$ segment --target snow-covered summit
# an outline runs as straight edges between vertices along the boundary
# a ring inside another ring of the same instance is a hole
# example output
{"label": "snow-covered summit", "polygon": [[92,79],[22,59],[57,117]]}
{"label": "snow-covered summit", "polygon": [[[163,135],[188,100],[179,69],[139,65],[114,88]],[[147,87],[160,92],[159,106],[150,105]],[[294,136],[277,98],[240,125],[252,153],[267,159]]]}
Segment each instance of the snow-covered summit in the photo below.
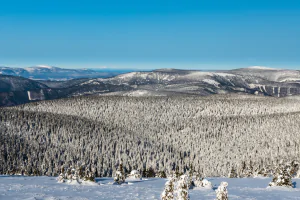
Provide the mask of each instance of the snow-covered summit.
{"label": "snow-covered summit", "polygon": [[282,70],[277,68],[272,68],[264,66],[251,66],[246,69],[251,69],[266,70]]}
{"label": "snow-covered summit", "polygon": [[43,68],[52,69],[56,67],[44,65],[37,65],[34,67]]}
{"label": "snow-covered summit", "polygon": [[57,69],[59,69],[59,68],[51,66],[43,65],[35,65],[37,66],[28,67],[23,69],[30,73],[41,70],[53,71]]}

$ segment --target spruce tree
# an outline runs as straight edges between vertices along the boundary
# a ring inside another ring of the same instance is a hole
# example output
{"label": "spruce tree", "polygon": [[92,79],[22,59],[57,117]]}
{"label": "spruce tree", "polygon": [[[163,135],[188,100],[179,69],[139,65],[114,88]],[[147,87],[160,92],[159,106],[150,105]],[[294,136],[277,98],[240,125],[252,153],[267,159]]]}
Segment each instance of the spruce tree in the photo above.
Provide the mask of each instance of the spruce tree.
{"label": "spruce tree", "polygon": [[228,200],[228,193],[227,189],[228,183],[226,182],[221,182],[220,186],[217,188],[216,193],[217,200]]}
{"label": "spruce tree", "polygon": [[115,174],[114,181],[115,183],[120,184],[124,183],[125,181],[125,174],[123,169],[123,165],[122,162],[119,166],[119,167]]}

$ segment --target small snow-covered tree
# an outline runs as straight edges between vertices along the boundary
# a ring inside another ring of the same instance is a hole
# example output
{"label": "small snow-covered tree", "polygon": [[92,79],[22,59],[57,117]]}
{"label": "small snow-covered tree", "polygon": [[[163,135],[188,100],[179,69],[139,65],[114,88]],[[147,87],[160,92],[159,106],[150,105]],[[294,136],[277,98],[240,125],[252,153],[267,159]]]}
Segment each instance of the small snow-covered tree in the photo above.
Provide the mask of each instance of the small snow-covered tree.
{"label": "small snow-covered tree", "polygon": [[157,177],[162,178],[167,178],[165,171],[160,171],[157,173]]}
{"label": "small snow-covered tree", "polygon": [[188,182],[189,185],[188,186],[189,188],[193,188],[195,185],[193,179],[194,173],[194,169],[192,164],[191,163],[190,168],[188,174],[189,179]]}
{"label": "small snow-covered tree", "polygon": [[203,179],[202,183],[202,187],[210,189],[212,188],[212,183],[206,179]]}
{"label": "small snow-covered tree", "polygon": [[234,168],[233,166],[229,174],[228,175],[229,178],[237,178],[238,176],[238,175],[235,169]]}
{"label": "small snow-covered tree", "polygon": [[85,175],[83,179],[85,181],[90,181],[94,182],[95,180],[95,173],[87,170],[85,173]]}
{"label": "small snow-covered tree", "polygon": [[25,170],[23,174],[25,176],[29,176],[30,175],[26,169]]}
{"label": "small snow-covered tree", "polygon": [[255,173],[255,176],[267,177],[268,176],[268,172],[267,172],[266,168],[263,167],[256,172],[258,173]]}
{"label": "small snow-covered tree", "polygon": [[130,174],[128,176],[129,179],[136,179],[141,180],[141,176],[138,170],[132,170]]}
{"label": "small snow-covered tree", "polygon": [[172,178],[170,180],[166,182],[164,190],[162,194],[161,195],[161,200],[174,200],[174,188],[175,180],[176,179]]}
{"label": "small snow-covered tree", "polygon": [[189,179],[188,175],[181,175],[179,179],[176,184],[176,199],[179,200],[189,200]]}
{"label": "small snow-covered tree", "polygon": [[276,171],[276,173],[274,174],[272,182],[269,183],[269,186],[279,186],[290,187],[294,186],[292,184],[291,176],[286,168],[282,169],[283,168],[277,168]]}
{"label": "small snow-covered tree", "polygon": [[226,182],[221,182],[220,186],[217,188],[216,193],[217,200],[228,200],[228,193],[227,189],[228,183]]}
{"label": "small snow-covered tree", "polygon": [[292,177],[293,177],[297,176],[299,169],[300,171],[299,164],[297,161],[292,161],[291,163],[291,167],[289,172]]}
{"label": "small snow-covered tree", "polygon": [[155,177],[155,172],[153,168],[151,167],[147,169],[144,169],[143,172],[143,177],[148,177],[146,178],[151,177]]}
{"label": "small snow-covered tree", "polygon": [[179,172],[179,166],[176,166],[175,173],[175,178],[178,180],[182,174],[183,173]]}
{"label": "small snow-covered tree", "polygon": [[247,167],[244,175],[246,177],[253,177],[253,167],[250,165],[251,166]]}
{"label": "small snow-covered tree", "polygon": [[84,170],[84,166],[79,166],[77,169],[78,175],[80,179],[83,179],[85,177]]}
{"label": "small snow-covered tree", "polygon": [[196,176],[195,180],[193,182],[194,186],[197,187],[202,187],[202,182],[203,178],[201,178],[197,176]]}
{"label": "small snow-covered tree", "polygon": [[212,187],[212,183],[206,179],[200,178],[199,178],[195,180],[194,183],[195,187],[201,187],[209,189],[213,188]]}
{"label": "small snow-covered tree", "polygon": [[125,181],[125,174],[124,172],[122,162],[119,166],[118,170],[116,171],[114,179],[115,183],[120,184],[124,183]]}
{"label": "small snow-covered tree", "polygon": [[63,173],[60,173],[59,177],[57,179],[59,183],[64,183],[65,182],[65,178]]}
{"label": "small snow-covered tree", "polygon": [[70,168],[68,168],[66,172],[65,177],[67,180],[72,181],[73,178],[71,177],[73,177],[72,172]]}
{"label": "small snow-covered tree", "polygon": [[74,173],[72,177],[72,181],[74,181],[78,183],[79,183],[79,179],[78,172],[74,169],[73,168]]}

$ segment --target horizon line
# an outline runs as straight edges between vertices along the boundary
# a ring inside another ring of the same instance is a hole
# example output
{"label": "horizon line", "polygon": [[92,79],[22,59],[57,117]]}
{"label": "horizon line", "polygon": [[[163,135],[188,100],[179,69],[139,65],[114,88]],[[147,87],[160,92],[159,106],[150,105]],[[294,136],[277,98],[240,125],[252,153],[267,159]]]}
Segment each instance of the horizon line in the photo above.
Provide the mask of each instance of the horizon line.
{"label": "horizon line", "polygon": [[235,65],[236,66],[230,67],[221,67],[217,65],[210,65],[196,66],[194,65],[189,67],[185,65],[185,67],[175,66],[170,67],[166,66],[167,67],[161,67],[155,66],[155,64],[152,65],[154,66],[148,65],[146,66],[148,67],[141,67],[131,66],[133,67],[125,66],[127,67],[121,66],[117,66],[115,65],[110,67],[105,65],[97,67],[93,66],[89,67],[78,67],[74,66],[74,67],[69,66],[65,66],[61,67],[56,65],[44,65],[46,64],[39,65],[21,66],[0,64],[1,68],[5,67],[6,68],[18,68],[22,69],[38,67],[51,68],[49,67],[64,69],[76,69],[107,70],[138,70],[145,71],[149,70],[166,69],[190,70],[206,70],[204,71],[213,70],[230,70],[246,68],[261,68],[265,69],[286,70],[299,70],[300,68],[292,67],[279,67],[275,66],[273,67],[262,65],[253,65],[241,66],[239,67]]}

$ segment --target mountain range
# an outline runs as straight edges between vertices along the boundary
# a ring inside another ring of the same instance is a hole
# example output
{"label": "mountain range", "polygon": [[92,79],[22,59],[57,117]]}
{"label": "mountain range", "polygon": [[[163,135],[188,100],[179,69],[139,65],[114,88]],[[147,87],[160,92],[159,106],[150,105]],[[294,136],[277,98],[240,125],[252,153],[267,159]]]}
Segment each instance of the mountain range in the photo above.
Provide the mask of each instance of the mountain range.
{"label": "mountain range", "polygon": [[[0,75],[0,106],[10,106],[35,101],[62,98],[85,95],[107,95],[130,96],[161,96],[196,95],[205,96],[215,94],[248,94],[265,96],[284,97],[298,95],[300,94],[300,71],[296,70],[278,69],[255,66],[253,67],[230,70],[202,71],[196,70],[160,69],[147,72],[131,72],[106,78],[93,78],[89,77],[76,79],[56,81],[50,80],[36,80],[28,79],[26,76],[22,77],[23,72],[19,71],[17,76],[14,74],[6,75]],[[74,76],[75,72],[88,72],[85,74],[95,74],[92,71],[64,69],[51,67],[32,68],[32,74],[36,74],[40,73],[41,77],[49,76],[49,71],[53,72],[62,70],[69,77]],[[13,69],[15,73],[19,70]],[[67,74],[68,70],[71,74]]]}
{"label": "mountain range", "polygon": [[125,73],[133,70],[123,69],[110,69],[106,68],[92,69],[68,69],[50,66],[42,65],[39,65],[31,67],[23,68],[0,67],[0,74],[5,75],[10,75],[33,79],[38,80],[66,80],[78,78],[103,78],[115,76],[122,73]]}

